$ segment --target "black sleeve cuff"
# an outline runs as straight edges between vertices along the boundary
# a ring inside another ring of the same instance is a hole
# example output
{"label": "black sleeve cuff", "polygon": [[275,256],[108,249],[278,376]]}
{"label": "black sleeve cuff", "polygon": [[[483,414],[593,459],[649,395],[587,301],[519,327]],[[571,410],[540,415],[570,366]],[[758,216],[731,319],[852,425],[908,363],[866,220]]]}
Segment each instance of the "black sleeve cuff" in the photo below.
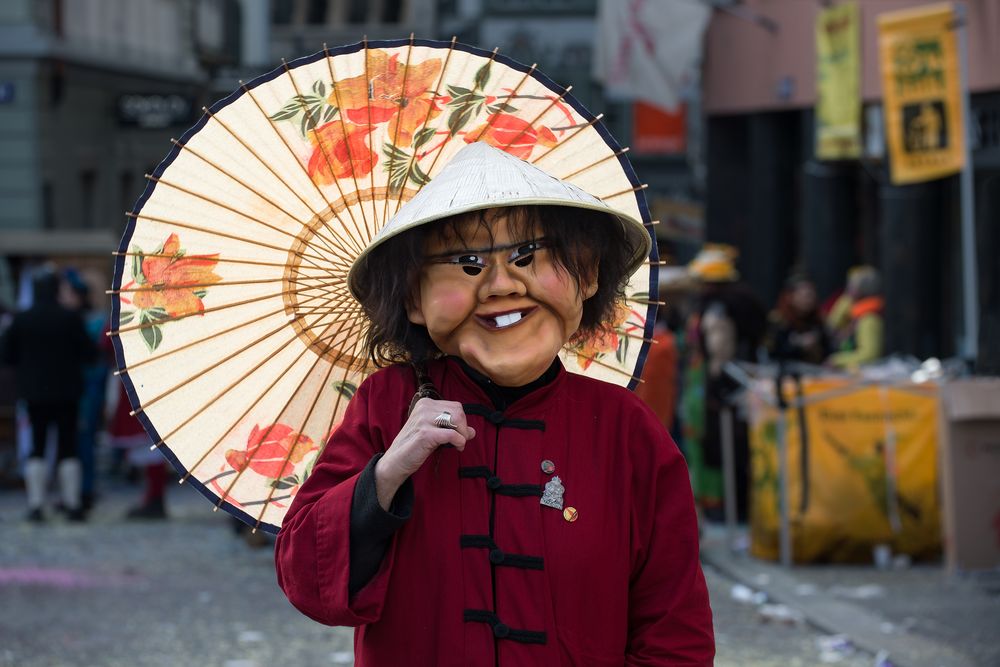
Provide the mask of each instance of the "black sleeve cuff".
{"label": "black sleeve cuff", "polygon": [[358,477],[353,496],[350,519],[350,536],[349,593],[352,595],[365,586],[377,572],[388,548],[390,540],[395,533],[410,517],[414,498],[412,481],[408,478],[397,492],[388,511],[383,510],[378,501],[375,482],[374,469],[382,454],[373,457]]}

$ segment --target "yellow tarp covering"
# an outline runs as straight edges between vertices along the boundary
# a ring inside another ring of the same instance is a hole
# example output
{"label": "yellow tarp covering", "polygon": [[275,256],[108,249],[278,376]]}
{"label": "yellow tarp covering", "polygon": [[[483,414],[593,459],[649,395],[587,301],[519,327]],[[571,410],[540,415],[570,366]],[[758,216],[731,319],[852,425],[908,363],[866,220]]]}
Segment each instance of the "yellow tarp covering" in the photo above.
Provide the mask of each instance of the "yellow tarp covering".
{"label": "yellow tarp covering", "polygon": [[[799,563],[822,562],[871,562],[873,545],[888,543],[894,552],[921,558],[938,555],[941,547],[937,473],[938,403],[937,388],[925,384],[888,387],[851,386],[849,379],[802,380],[802,394],[807,404],[801,419],[797,409],[786,409],[789,483],[789,512],[793,561]],[[779,559],[780,499],[777,410],[765,404],[762,397],[774,392],[774,382],[759,382],[750,393],[751,505],[751,553],[760,559]],[[806,428],[806,476],[803,472],[802,420]],[[796,397],[795,385],[787,380],[784,390],[787,399]]]}

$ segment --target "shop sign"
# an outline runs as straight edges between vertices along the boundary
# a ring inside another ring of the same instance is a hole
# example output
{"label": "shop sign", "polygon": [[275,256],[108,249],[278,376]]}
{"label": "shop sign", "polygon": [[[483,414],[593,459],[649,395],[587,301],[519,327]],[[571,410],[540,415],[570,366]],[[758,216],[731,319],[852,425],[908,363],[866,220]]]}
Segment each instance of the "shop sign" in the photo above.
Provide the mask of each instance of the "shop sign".
{"label": "shop sign", "polygon": [[160,129],[169,127],[190,125],[194,119],[194,99],[178,94],[124,94],[117,99],[117,108],[119,123],[124,126],[132,126],[148,129]]}
{"label": "shop sign", "polygon": [[880,60],[882,75],[886,136],[889,150],[891,179],[894,184],[905,184],[939,178],[961,171],[965,163],[965,129],[962,115],[960,70],[956,34],[956,15],[951,2],[882,14],[878,18]]}

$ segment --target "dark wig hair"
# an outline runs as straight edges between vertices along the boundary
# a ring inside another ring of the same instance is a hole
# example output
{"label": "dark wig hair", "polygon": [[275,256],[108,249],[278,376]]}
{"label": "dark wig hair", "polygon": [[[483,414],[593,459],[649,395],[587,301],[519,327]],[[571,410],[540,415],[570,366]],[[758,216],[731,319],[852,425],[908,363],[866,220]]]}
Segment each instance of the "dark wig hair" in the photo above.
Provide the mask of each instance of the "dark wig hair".
{"label": "dark wig hair", "polygon": [[365,259],[368,283],[357,285],[358,297],[370,322],[364,342],[366,354],[376,366],[404,362],[427,360],[441,355],[424,326],[409,322],[406,309],[412,302],[424,262],[424,247],[429,238],[464,240],[463,227],[470,221],[489,232],[492,244],[492,223],[502,216],[506,216],[510,234],[517,239],[544,237],[558,269],[564,271],[579,284],[596,277],[598,291],[584,302],[581,324],[573,338],[581,338],[595,332],[613,317],[616,305],[624,296],[628,268],[638,249],[630,240],[620,222],[607,213],[574,207],[547,205],[527,205],[486,209],[456,215],[404,232],[375,248]]}

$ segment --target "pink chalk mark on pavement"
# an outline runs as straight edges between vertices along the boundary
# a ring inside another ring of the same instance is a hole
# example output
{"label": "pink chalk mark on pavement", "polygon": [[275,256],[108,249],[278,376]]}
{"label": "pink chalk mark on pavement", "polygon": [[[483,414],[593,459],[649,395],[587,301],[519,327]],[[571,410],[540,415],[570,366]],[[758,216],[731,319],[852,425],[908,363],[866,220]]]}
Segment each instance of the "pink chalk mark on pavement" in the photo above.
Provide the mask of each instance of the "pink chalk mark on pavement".
{"label": "pink chalk mark on pavement", "polygon": [[138,577],[125,575],[103,575],[62,568],[29,567],[0,567],[0,586],[24,585],[29,586],[42,586],[65,589],[96,588],[130,583],[138,580]]}

